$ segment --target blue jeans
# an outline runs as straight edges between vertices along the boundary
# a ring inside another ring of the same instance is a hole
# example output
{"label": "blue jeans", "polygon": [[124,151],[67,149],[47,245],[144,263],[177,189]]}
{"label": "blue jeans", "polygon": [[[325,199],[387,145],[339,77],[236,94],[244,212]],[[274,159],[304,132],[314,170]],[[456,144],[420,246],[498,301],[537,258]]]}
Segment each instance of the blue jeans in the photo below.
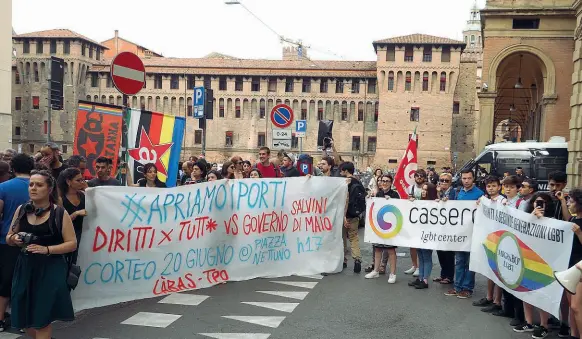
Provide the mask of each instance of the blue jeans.
{"label": "blue jeans", "polygon": [[431,274],[433,265],[432,256],[433,250],[429,249],[418,249],[417,251],[419,259],[419,280],[429,279]]}
{"label": "blue jeans", "polygon": [[470,271],[469,268],[470,252],[455,252],[455,267],[454,288],[457,292],[468,291],[472,293],[474,288],[475,282],[475,273]]}

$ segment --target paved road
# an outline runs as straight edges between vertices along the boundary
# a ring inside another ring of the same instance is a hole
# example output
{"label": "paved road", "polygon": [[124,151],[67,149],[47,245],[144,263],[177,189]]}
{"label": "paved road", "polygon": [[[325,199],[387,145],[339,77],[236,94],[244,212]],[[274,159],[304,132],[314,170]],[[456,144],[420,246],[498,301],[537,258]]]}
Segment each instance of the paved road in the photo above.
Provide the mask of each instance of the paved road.
{"label": "paved road", "polygon": [[[515,334],[508,325],[509,319],[495,317],[481,312],[471,305],[471,299],[465,300],[443,296],[448,286],[433,285],[427,290],[414,290],[407,286],[409,276],[399,273],[397,284],[388,285],[385,277],[373,280],[364,280],[364,273],[354,275],[351,264],[343,273],[328,276],[292,277],[273,279],[259,279],[243,282],[233,282],[207,289],[166,297],[150,299],[86,311],[74,323],[56,324],[56,339],[161,339],[219,338],[228,339],[286,339],[295,338],[306,339],[445,338],[480,339],[531,338],[530,334]],[[410,257],[399,257],[398,272],[402,272],[410,266]],[[371,261],[371,247],[367,244],[362,244],[365,261]],[[480,278],[474,299],[483,295],[484,280]],[[0,333],[0,339],[11,339],[22,338],[18,334]],[[435,255],[435,274],[440,269]],[[398,252],[408,252],[401,248]],[[230,336],[226,333],[239,333]]]}

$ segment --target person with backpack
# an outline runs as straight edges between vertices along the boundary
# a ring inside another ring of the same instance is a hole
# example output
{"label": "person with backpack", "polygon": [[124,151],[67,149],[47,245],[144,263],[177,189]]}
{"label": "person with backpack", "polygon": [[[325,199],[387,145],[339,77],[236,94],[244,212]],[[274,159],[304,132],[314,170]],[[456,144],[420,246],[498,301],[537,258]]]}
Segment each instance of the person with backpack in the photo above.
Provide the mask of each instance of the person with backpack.
{"label": "person with backpack", "polygon": [[77,247],[77,241],[71,218],[64,208],[57,205],[58,193],[56,182],[49,171],[32,171],[29,187],[30,202],[19,206],[12,221],[11,227],[6,237],[7,245],[21,247],[15,267],[11,299],[12,313],[11,318],[13,327],[26,329],[27,334],[33,338],[51,338],[53,321],[74,321],[74,313],[68,280],[69,268],[64,256],[75,251]]}
{"label": "person with backpack", "polygon": [[347,258],[345,254],[347,254],[347,246],[346,239],[349,239],[351,248],[352,257],[354,261],[354,273],[361,273],[361,253],[359,243],[358,228],[360,215],[366,210],[366,190],[360,181],[354,177],[355,168],[353,162],[343,162],[340,166],[340,175],[348,179],[348,195],[346,203],[346,212],[344,220],[344,226],[342,236],[344,243],[344,259],[343,267],[347,268]]}

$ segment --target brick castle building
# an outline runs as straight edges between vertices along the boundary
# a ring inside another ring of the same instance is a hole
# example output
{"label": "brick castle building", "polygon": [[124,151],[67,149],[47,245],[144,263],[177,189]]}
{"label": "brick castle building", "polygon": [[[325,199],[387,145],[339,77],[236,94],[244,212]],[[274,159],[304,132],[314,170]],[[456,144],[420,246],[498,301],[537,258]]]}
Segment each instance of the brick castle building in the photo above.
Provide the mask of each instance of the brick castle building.
{"label": "brick castle building", "polygon": [[[475,125],[477,83],[480,41],[458,41],[419,33],[372,42],[377,54],[377,61],[325,61],[308,59],[305,50],[300,53],[293,47],[284,47],[282,60],[246,60],[215,53],[196,59],[166,57],[120,37],[117,30],[113,39],[98,43],[71,30],[53,30],[14,35],[13,40],[16,56],[13,60],[12,99],[14,147],[26,152],[35,152],[45,142],[48,130],[47,111],[47,66],[52,55],[65,59],[65,102],[63,111],[52,111],[51,139],[62,146],[63,153],[72,153],[77,99],[121,105],[123,96],[113,87],[109,74],[111,58],[121,51],[130,51],[140,56],[146,67],[146,85],[138,95],[128,98],[131,107],[187,117],[186,137],[183,145],[184,157],[201,153],[202,132],[198,127],[198,121],[192,118],[192,89],[198,85],[214,89],[214,119],[208,121],[206,155],[211,161],[221,161],[235,154],[254,159],[259,146],[271,146],[273,129],[269,119],[270,108],[279,103],[286,103],[294,109],[296,119],[307,119],[308,131],[303,141],[303,153],[319,154],[316,143],[319,120],[334,120],[333,134],[337,148],[342,157],[352,160],[359,166],[396,167],[407,145],[409,136],[416,128],[419,140],[419,166],[449,166],[454,158],[461,162],[473,156],[475,151],[474,131]],[[292,151],[298,152],[298,139],[293,137]]]}

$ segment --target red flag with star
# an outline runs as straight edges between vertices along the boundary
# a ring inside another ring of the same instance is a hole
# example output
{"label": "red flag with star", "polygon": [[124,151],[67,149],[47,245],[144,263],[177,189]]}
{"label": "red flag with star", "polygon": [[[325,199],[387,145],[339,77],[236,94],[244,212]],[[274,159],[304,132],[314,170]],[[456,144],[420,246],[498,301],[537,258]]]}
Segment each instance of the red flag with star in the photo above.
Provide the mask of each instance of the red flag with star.
{"label": "red flag with star", "polygon": [[132,109],[128,109],[125,113],[127,127],[128,163],[128,169],[134,182],[137,183],[140,179],[144,178],[144,166],[149,163],[154,163],[157,170],[158,179],[169,187],[175,186],[178,175],[178,166],[185,125],[185,118],[154,112]]}
{"label": "red flag with star", "polygon": [[76,123],[73,154],[82,156],[87,159],[87,169],[93,178],[95,175],[95,170],[94,161],[99,157],[103,156],[111,159],[113,164],[112,173],[115,173],[117,164],[122,135],[122,125],[123,119],[121,107],[99,103],[95,103],[84,101],[79,101]]}

